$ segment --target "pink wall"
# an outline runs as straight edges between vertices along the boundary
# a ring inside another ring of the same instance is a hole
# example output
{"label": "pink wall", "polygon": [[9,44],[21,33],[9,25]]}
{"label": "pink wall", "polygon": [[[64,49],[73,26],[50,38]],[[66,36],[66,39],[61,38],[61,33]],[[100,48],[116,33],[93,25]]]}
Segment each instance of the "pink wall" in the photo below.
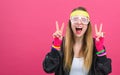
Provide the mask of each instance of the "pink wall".
{"label": "pink wall", "polygon": [[55,21],[58,20],[60,24],[63,22],[67,23],[69,16],[70,11],[74,8],[79,6],[83,6],[87,8],[91,16],[91,20],[93,25],[93,28],[95,23],[100,24],[102,21],[103,25],[103,30],[105,33],[105,45],[107,50],[108,56],[108,57],[112,58],[112,66],[113,72],[109,75],[116,75],[120,74],[120,67],[119,65],[120,61],[119,56],[120,58],[120,39],[119,41],[120,35],[119,36],[120,28],[120,8],[119,10],[120,1],[118,0],[41,0],[1,0],[0,3],[0,75],[48,75],[43,71],[42,66],[42,62],[44,58],[46,53],[50,51],[50,48],[52,40],[52,34],[55,30]]}

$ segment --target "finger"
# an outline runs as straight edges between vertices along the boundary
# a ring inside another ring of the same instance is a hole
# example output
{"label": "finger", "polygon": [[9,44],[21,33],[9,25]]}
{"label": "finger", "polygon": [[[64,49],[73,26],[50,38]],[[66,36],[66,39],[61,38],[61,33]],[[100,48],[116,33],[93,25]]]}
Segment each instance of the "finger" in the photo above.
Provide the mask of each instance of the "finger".
{"label": "finger", "polygon": [[102,37],[104,37],[104,32],[102,32]]}
{"label": "finger", "polygon": [[62,36],[60,36],[60,40],[62,40]]}
{"label": "finger", "polygon": [[62,35],[61,31],[58,31],[56,34],[60,36]]}
{"label": "finger", "polygon": [[52,37],[53,36],[54,39],[56,37],[56,33],[53,33]]}
{"label": "finger", "polygon": [[60,30],[62,34],[64,27],[64,23],[62,23],[61,30]]}
{"label": "finger", "polygon": [[59,28],[58,21],[56,21],[56,30],[59,31]]}
{"label": "finger", "polygon": [[104,37],[104,32],[99,33],[96,37],[98,40],[100,37]]}
{"label": "finger", "polygon": [[98,38],[97,36],[96,41],[99,41],[99,37]]}
{"label": "finger", "polygon": [[57,34],[54,34],[53,37],[54,38],[58,38],[61,37]]}
{"label": "finger", "polygon": [[99,32],[102,32],[102,24],[103,26],[102,22],[100,26]]}
{"label": "finger", "polygon": [[53,33],[53,37],[58,37],[58,38],[62,36],[61,32],[59,31],[55,31],[57,32]]}
{"label": "finger", "polygon": [[98,33],[97,24],[95,24],[95,33],[97,34]]}
{"label": "finger", "polygon": [[58,37],[58,32],[57,30],[54,34],[53,32],[53,38]]}

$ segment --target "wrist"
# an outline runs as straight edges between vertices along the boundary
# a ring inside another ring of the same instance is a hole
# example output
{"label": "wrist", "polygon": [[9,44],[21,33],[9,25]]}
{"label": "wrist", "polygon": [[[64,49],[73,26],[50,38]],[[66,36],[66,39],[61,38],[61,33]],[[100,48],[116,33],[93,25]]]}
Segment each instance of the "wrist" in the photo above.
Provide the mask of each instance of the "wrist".
{"label": "wrist", "polygon": [[57,47],[59,47],[61,45],[62,41],[62,40],[58,38],[54,38],[53,45]]}
{"label": "wrist", "polygon": [[97,56],[102,56],[106,55],[106,52],[104,48],[103,50],[101,50],[97,52],[96,53]]}

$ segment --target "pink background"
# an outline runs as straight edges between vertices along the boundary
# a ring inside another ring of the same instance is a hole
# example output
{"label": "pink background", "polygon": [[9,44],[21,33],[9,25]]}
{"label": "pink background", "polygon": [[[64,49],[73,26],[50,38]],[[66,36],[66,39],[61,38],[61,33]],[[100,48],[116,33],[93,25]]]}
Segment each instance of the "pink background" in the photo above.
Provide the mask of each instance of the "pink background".
{"label": "pink background", "polygon": [[[116,75],[120,74],[120,46],[120,39],[119,41],[120,36],[119,31],[120,33],[120,8],[119,10],[120,1],[118,0],[1,0],[0,3],[0,75],[48,75],[43,70],[42,66],[42,62],[45,56],[46,53],[50,51],[52,39],[52,33],[55,32],[55,22],[57,19],[60,25],[64,22],[65,22],[65,27],[67,26],[67,22],[69,18],[69,15],[72,9],[79,6],[83,6],[87,8],[90,14],[93,28],[93,35],[94,33],[94,25],[95,23],[99,25],[102,21],[103,25],[103,30],[105,33],[105,45],[107,50],[107,54],[112,60],[112,66],[113,72],[109,75]],[[64,28],[64,32],[65,34],[65,30]]]}

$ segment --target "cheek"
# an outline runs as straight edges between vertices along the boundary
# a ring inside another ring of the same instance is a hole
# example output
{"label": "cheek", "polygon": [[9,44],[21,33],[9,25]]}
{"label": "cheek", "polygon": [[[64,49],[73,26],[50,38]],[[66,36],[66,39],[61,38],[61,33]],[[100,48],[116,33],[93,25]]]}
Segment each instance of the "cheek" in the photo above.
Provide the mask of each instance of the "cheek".
{"label": "cheek", "polygon": [[84,26],[84,32],[86,32],[87,28],[87,26]]}

